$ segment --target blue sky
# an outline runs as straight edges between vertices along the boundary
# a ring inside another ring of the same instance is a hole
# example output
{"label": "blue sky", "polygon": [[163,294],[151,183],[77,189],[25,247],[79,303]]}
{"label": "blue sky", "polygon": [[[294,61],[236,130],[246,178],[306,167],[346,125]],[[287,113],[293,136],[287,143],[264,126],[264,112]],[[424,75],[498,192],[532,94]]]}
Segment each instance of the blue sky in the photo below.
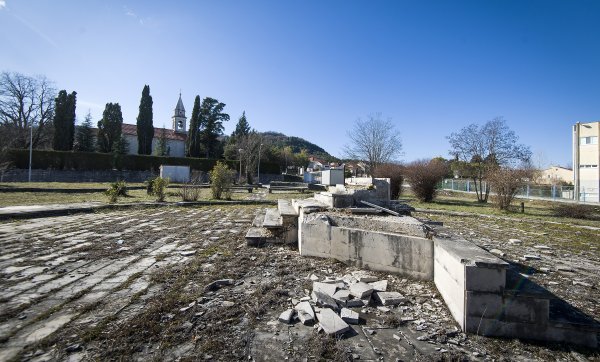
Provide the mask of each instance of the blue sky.
{"label": "blue sky", "polygon": [[97,122],[106,102],[120,102],[126,123],[135,123],[143,85],[149,83],[154,101],[154,126],[168,126],[180,89],[189,118],[195,95],[211,96],[225,103],[232,118],[225,131],[230,134],[244,109],[252,127],[260,131],[271,130],[305,138],[339,157],[354,120],[377,112],[392,120],[403,136],[403,161],[439,156],[448,157],[447,135],[467,125],[503,116],[524,144],[530,145],[537,163],[564,164],[571,163],[571,127],[573,123],[600,120],[600,1],[156,1],[90,1],[0,0],[0,70],[44,75],[55,82],[57,88],[78,91],[77,115],[82,120],[89,109]]}

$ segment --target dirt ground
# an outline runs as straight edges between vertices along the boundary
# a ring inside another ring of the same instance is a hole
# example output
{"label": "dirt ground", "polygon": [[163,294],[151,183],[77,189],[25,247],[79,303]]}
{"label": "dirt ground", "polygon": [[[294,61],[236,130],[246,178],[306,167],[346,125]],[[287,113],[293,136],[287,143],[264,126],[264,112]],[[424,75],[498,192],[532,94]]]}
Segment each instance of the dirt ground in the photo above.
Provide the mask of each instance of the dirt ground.
{"label": "dirt ground", "polygon": [[[378,278],[388,280],[388,290],[401,292],[409,302],[387,311],[371,306],[357,309],[364,321],[343,338],[336,339],[317,334],[316,329],[297,323],[289,325],[277,321],[278,316],[296,300],[309,295],[313,278],[339,278],[357,269],[332,260],[300,257],[295,249],[287,246],[247,247],[243,236],[254,218],[264,206],[236,206],[178,208],[134,209],[0,223],[0,361],[11,360],[45,361],[130,360],[252,360],[260,361],[302,360],[555,360],[566,361],[599,360],[598,352],[570,346],[478,337],[461,333],[433,285],[398,276],[374,273]],[[415,216],[443,221],[448,228],[487,248],[502,250],[507,260],[517,260],[531,278],[595,318],[600,316],[598,230],[558,225],[535,225],[484,218],[421,214]],[[212,281],[231,278],[230,284],[217,288],[206,288]],[[520,257],[535,252],[541,260],[522,261]],[[522,244],[508,244],[510,238],[520,239]],[[551,249],[534,248],[542,243]],[[557,265],[571,266],[558,271]],[[576,238],[576,248],[570,246]]]}

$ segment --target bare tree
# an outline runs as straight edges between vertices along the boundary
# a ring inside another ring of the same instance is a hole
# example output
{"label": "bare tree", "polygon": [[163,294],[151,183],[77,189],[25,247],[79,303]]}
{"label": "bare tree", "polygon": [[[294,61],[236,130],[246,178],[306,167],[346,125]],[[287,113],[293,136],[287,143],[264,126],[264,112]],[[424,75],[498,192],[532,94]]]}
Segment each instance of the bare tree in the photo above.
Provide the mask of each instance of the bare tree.
{"label": "bare tree", "polygon": [[514,166],[518,163],[530,161],[531,153],[529,147],[518,143],[518,137],[506,124],[503,118],[497,117],[482,125],[474,124],[469,125],[447,137],[452,148],[449,152],[457,158],[453,166],[455,170],[474,181],[476,194],[479,202],[487,202],[489,195],[490,187],[483,187],[483,182],[486,178],[489,171],[499,166]]}
{"label": "bare tree", "polygon": [[344,150],[347,157],[353,159],[363,161],[367,164],[368,168],[367,172],[374,178],[378,166],[391,161],[395,157],[400,155],[402,148],[402,143],[399,133],[390,119],[384,121],[381,118],[381,114],[369,115],[367,120],[358,119],[355,123],[353,128],[348,132],[349,144],[345,145]]}
{"label": "bare tree", "polygon": [[0,77],[0,140],[3,144],[18,148],[29,148],[29,134],[31,126],[33,129],[32,144],[34,148],[48,145],[52,136],[52,120],[54,109],[54,99],[57,93],[51,82],[41,76],[31,77],[18,73],[1,72]]}
{"label": "bare tree", "polygon": [[262,137],[257,132],[252,131],[246,135],[241,135],[237,136],[236,141],[237,147],[243,149],[243,152],[240,153],[241,160],[245,171],[246,179],[248,183],[252,183],[252,176],[257,169],[259,154],[262,150],[260,146],[262,142]]}
{"label": "bare tree", "polygon": [[498,208],[502,210],[508,209],[517,193],[535,176],[535,170],[531,167],[516,168],[502,167],[496,167],[488,172],[488,180],[494,193],[492,199]]}

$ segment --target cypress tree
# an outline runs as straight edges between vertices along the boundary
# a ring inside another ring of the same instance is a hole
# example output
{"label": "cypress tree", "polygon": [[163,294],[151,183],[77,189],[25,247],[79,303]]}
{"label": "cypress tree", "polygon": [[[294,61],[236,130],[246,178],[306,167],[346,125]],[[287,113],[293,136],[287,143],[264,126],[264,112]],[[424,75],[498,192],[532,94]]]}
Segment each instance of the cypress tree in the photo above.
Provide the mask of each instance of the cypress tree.
{"label": "cypress tree", "polygon": [[245,115],[245,111],[244,111],[241,117],[240,117],[236,126],[236,128],[232,134],[232,137],[243,136],[248,135],[250,132],[250,126],[247,120]]}
{"label": "cypress tree", "polygon": [[55,100],[55,110],[53,122],[54,128],[53,149],[56,150],[68,151],[73,149],[74,138],[75,134],[75,120],[76,116],[75,112],[76,106],[76,92],[72,92],[71,94],[67,94],[66,90],[61,90]]}
{"label": "cypress tree", "polygon": [[223,134],[223,128],[224,130],[223,122],[229,120],[230,116],[222,111],[226,105],[214,98],[206,97],[202,103],[200,114],[200,121],[204,128],[201,132],[201,138],[206,151],[206,156],[208,159],[211,155],[216,157],[221,155],[216,155],[218,143],[218,137]]}
{"label": "cypress tree", "polygon": [[143,89],[139,107],[139,113],[137,119],[137,121],[138,154],[150,155],[152,152],[152,140],[154,136],[153,115],[153,101],[150,93],[150,89],[148,85],[145,85]]}
{"label": "cypress tree", "polygon": [[102,119],[98,123],[98,137],[97,142],[99,151],[107,153],[114,150],[115,146],[119,146],[118,144],[121,138],[123,118],[120,105],[117,103],[107,103],[104,110]]}
{"label": "cypress tree", "polygon": [[195,98],[192,113],[190,120],[190,124],[187,141],[186,148],[186,157],[200,157],[200,148],[201,144],[200,139],[201,122],[200,115],[200,98],[198,94]]}
{"label": "cypress tree", "polygon": [[81,125],[76,127],[76,138],[74,146],[74,150],[85,152],[94,152],[94,137],[92,127],[92,119],[91,114],[89,111]]}

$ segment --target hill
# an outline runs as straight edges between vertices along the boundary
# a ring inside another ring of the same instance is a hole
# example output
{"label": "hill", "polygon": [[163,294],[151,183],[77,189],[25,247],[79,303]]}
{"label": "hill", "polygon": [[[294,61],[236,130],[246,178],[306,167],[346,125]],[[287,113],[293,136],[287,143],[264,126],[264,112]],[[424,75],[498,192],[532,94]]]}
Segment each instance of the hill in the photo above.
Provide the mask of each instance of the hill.
{"label": "hill", "polygon": [[328,161],[338,160],[321,147],[306,140],[300,137],[290,136],[277,132],[268,131],[260,133],[267,142],[281,148],[289,146],[291,147],[294,153],[299,153],[303,149],[305,149],[309,155],[313,155]]}

